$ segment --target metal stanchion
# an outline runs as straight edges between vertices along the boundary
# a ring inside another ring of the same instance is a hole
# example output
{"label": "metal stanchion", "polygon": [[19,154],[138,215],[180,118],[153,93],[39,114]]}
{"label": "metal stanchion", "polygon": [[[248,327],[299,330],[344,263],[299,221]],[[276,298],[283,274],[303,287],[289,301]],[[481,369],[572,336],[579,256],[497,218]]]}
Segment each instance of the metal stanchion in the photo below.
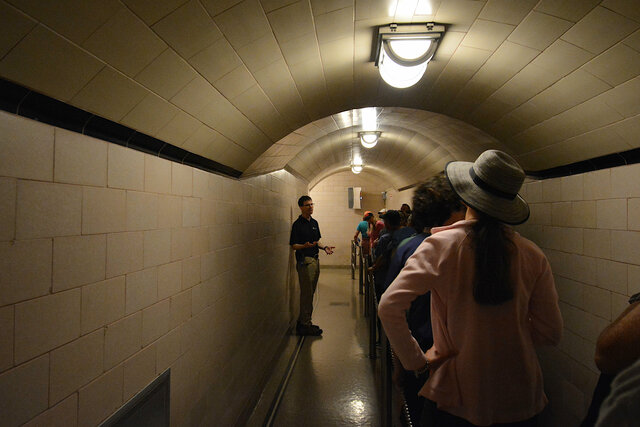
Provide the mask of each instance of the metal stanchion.
{"label": "metal stanchion", "polygon": [[393,414],[393,382],[392,378],[393,372],[393,368],[392,351],[388,340],[381,327],[380,336],[382,348],[381,361],[382,389],[382,426],[392,426]]}
{"label": "metal stanchion", "polygon": [[365,292],[363,290],[364,288],[364,261],[362,251],[360,246],[358,250],[359,270],[359,292],[361,295]]}
{"label": "metal stanchion", "polygon": [[351,242],[351,276],[352,280],[355,279],[355,272],[357,260],[357,244],[354,239]]}
{"label": "metal stanchion", "polygon": [[376,351],[376,346],[377,324],[378,320],[377,313],[377,305],[373,273],[368,272],[367,277],[367,286],[368,294],[367,305],[369,309],[369,359],[376,359],[377,356]]}

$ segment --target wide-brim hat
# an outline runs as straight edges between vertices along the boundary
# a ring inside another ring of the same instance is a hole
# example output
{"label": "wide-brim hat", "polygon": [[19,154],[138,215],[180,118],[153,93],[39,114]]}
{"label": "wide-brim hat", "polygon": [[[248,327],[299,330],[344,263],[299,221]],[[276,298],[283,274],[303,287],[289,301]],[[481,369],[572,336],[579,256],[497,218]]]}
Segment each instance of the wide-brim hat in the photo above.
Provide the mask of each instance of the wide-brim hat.
{"label": "wide-brim hat", "polygon": [[518,193],[524,181],[526,175],[518,163],[510,155],[498,150],[489,150],[484,152],[473,162],[454,161],[447,164],[445,168],[445,173],[452,187],[465,204],[474,209],[505,223],[515,225],[523,223],[529,218],[530,212],[528,204]]}

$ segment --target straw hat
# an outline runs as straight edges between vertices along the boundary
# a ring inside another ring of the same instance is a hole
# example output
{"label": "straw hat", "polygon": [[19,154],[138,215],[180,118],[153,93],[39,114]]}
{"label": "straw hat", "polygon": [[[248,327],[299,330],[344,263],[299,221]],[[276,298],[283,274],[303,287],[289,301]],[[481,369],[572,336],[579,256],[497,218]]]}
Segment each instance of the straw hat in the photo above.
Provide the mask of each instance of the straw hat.
{"label": "straw hat", "polygon": [[448,163],[445,168],[445,172],[454,190],[465,203],[472,208],[508,224],[521,224],[529,218],[529,208],[527,203],[518,193],[525,179],[525,173],[518,163],[510,156],[502,151],[494,150],[489,150],[482,153],[474,163],[458,161]]}

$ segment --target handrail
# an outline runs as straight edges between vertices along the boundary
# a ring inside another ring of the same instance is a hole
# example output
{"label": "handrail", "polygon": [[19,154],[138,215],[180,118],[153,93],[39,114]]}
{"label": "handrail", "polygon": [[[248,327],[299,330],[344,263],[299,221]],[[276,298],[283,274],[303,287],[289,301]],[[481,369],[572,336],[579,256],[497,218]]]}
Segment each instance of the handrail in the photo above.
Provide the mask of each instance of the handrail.
{"label": "handrail", "polygon": [[351,258],[350,262],[351,268],[351,276],[352,280],[355,279],[355,272],[357,265],[357,251],[358,245],[356,241],[352,239],[351,244]]}
{"label": "handrail", "polygon": [[376,359],[377,355],[376,346],[376,339],[378,326],[377,305],[377,300],[375,292],[375,285],[374,276],[372,272],[367,271],[367,284],[366,288],[368,296],[366,300],[369,308],[369,359]]}
{"label": "handrail", "polygon": [[[414,425],[411,419],[407,404],[403,392],[394,387],[393,382],[393,377],[394,363],[400,363],[394,357],[391,346],[380,323],[377,314],[377,309],[378,303],[375,291],[375,282],[373,273],[365,269],[366,273],[364,281],[365,295],[365,315],[368,316],[369,334],[369,358],[373,360],[377,359],[378,343],[380,348],[380,383],[382,387],[382,402],[381,421],[383,426],[393,427],[393,420],[401,415],[406,425],[410,427]],[[401,408],[394,407],[393,402],[402,402]],[[399,408],[402,414],[397,413]],[[365,265],[369,264],[365,259]]]}

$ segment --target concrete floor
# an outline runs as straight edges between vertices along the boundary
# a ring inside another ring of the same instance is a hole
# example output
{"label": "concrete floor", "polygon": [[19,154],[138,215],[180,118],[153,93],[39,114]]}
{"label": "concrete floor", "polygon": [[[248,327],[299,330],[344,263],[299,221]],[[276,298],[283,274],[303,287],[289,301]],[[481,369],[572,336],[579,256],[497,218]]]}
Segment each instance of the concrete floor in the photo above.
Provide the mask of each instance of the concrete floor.
{"label": "concrete floor", "polygon": [[324,330],[323,337],[306,337],[302,346],[296,363],[276,412],[272,426],[278,427],[301,426],[381,426],[379,390],[378,384],[379,372],[378,364],[368,358],[368,337],[367,320],[363,315],[363,296],[358,294],[358,281],[351,279],[350,270],[323,268],[320,275],[312,321]]}

